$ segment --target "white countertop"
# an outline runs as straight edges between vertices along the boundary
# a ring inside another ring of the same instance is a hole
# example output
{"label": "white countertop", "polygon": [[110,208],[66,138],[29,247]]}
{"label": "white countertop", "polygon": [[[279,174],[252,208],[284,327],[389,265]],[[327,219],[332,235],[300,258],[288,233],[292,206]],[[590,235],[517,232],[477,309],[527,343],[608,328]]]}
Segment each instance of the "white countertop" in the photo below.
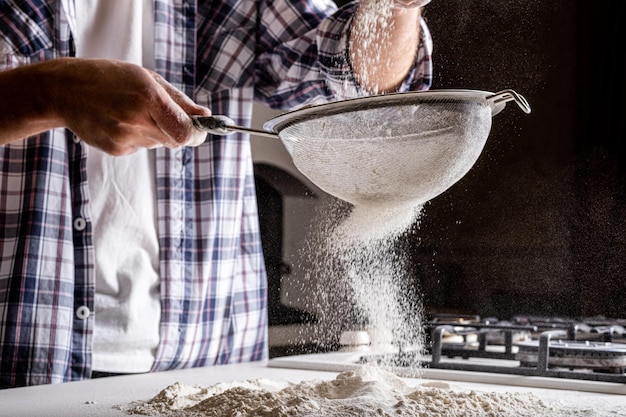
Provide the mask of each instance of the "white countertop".
{"label": "white countertop", "polygon": [[128,416],[115,406],[128,406],[132,401],[148,400],[168,386],[176,382],[192,385],[207,386],[221,382],[238,381],[261,378],[283,381],[293,381],[322,378],[326,379],[333,378],[333,374],[325,372],[303,371],[269,368],[264,362],[219,366],[124,376],[109,377],[77,382],[0,390],[0,416],[15,417],[33,417],[42,416],[57,417]]}
{"label": "white countertop", "polygon": [[[327,380],[335,377],[338,372],[313,371],[269,366],[265,363],[250,363],[145,374],[103,378],[86,381],[0,390],[0,416],[14,417],[25,416],[29,417],[44,416],[56,417],[123,416],[128,415],[115,406],[128,406],[131,402],[148,400],[166,387],[176,382],[192,385],[209,386],[220,382],[241,381],[262,378],[282,382],[297,382],[305,380]],[[592,406],[598,412],[607,414],[595,414],[599,416],[619,416],[626,415],[626,395],[617,395],[580,392],[576,391],[543,389],[486,384],[445,381],[452,389],[503,392],[532,392],[540,398],[549,401],[555,401],[587,409]],[[418,385],[426,381],[415,379],[406,379],[409,384]]]}

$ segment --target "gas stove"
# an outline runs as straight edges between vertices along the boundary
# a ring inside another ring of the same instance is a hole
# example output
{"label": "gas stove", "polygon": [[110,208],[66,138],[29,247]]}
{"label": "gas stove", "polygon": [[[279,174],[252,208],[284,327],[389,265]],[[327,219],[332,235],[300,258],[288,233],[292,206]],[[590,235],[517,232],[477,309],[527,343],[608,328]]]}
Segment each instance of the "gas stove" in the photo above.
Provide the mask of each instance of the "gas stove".
{"label": "gas stove", "polygon": [[[465,319],[439,317],[426,323],[428,342],[426,351],[431,359],[425,359],[416,354],[400,351],[394,355],[398,361],[407,363],[412,355],[424,367],[521,375],[576,379],[607,382],[626,383],[626,344],[622,342],[626,336],[625,321],[600,318],[586,319],[569,319],[521,316],[509,321],[500,321],[496,319],[481,319],[477,317]],[[363,358],[363,362],[382,361],[383,357]],[[491,359],[490,363],[478,362],[473,359]],[[515,367],[506,362],[515,362]],[[393,363],[394,359],[385,358]]]}
{"label": "gas stove", "polygon": [[424,349],[418,350],[400,346],[393,346],[382,349],[370,346],[342,346],[339,351],[279,358],[270,361],[270,366],[296,366],[302,369],[310,369],[338,371],[365,364],[376,364],[389,368],[401,376],[476,382],[485,382],[534,387],[575,389],[584,391],[626,394],[626,320],[599,317],[585,318],[570,318],[527,316],[516,316],[509,320],[471,316],[438,315],[429,319],[425,324],[426,342]]}

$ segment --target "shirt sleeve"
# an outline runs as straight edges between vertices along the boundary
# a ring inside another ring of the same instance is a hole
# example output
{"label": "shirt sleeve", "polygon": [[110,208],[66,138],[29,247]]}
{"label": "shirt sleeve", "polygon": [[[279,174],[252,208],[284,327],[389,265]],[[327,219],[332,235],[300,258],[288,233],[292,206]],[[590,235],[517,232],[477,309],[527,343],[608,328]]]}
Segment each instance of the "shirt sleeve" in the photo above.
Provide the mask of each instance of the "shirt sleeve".
{"label": "shirt sleeve", "polygon": [[[289,109],[306,105],[367,95],[366,91],[359,86],[355,79],[348,55],[348,41],[352,17],[358,4],[354,2],[337,9],[334,3],[318,1],[292,1],[288,2],[273,2],[261,15],[261,33],[259,45],[261,52],[258,56],[255,73],[257,99],[274,108]],[[422,19],[421,24],[421,38],[414,65],[402,84],[400,91],[428,90],[432,83],[432,40],[426,22]]]}

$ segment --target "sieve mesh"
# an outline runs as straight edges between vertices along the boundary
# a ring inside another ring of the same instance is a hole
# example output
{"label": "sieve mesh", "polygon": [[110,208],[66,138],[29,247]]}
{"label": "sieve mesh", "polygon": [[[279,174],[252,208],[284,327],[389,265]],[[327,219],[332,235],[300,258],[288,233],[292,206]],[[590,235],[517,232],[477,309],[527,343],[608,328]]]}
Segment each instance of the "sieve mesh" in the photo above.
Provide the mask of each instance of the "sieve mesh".
{"label": "sieve mesh", "polygon": [[421,204],[444,192],[466,174],[476,161],[483,149],[491,128],[492,109],[486,101],[439,101],[358,109],[309,119],[285,126],[280,132],[280,137],[290,154],[297,169],[319,188],[332,195],[355,205],[368,204],[379,202]]}

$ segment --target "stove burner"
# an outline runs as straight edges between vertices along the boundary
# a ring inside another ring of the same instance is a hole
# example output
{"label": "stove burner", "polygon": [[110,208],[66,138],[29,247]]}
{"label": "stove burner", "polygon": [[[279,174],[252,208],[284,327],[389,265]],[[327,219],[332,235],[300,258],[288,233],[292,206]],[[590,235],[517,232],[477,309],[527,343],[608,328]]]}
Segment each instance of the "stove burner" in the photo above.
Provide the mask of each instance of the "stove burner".
{"label": "stove burner", "polygon": [[397,367],[408,367],[423,366],[427,368],[485,372],[609,382],[626,383],[626,343],[620,343],[626,336],[625,321],[599,318],[587,321],[576,319],[517,317],[510,321],[502,321],[469,316],[458,318],[448,316],[436,318],[426,324],[428,336],[427,349],[430,359],[420,353],[407,351],[368,358],[364,356],[360,362],[375,362]]}
{"label": "stove burner", "polygon": [[533,366],[544,360],[539,353],[546,349],[549,354],[549,361],[545,365],[550,367],[579,368],[595,370],[602,370],[613,373],[624,373],[626,366],[626,344],[606,342],[560,340],[551,340],[543,343],[548,345],[542,347],[542,339],[517,343],[518,348],[517,359],[521,361],[521,366]]}

